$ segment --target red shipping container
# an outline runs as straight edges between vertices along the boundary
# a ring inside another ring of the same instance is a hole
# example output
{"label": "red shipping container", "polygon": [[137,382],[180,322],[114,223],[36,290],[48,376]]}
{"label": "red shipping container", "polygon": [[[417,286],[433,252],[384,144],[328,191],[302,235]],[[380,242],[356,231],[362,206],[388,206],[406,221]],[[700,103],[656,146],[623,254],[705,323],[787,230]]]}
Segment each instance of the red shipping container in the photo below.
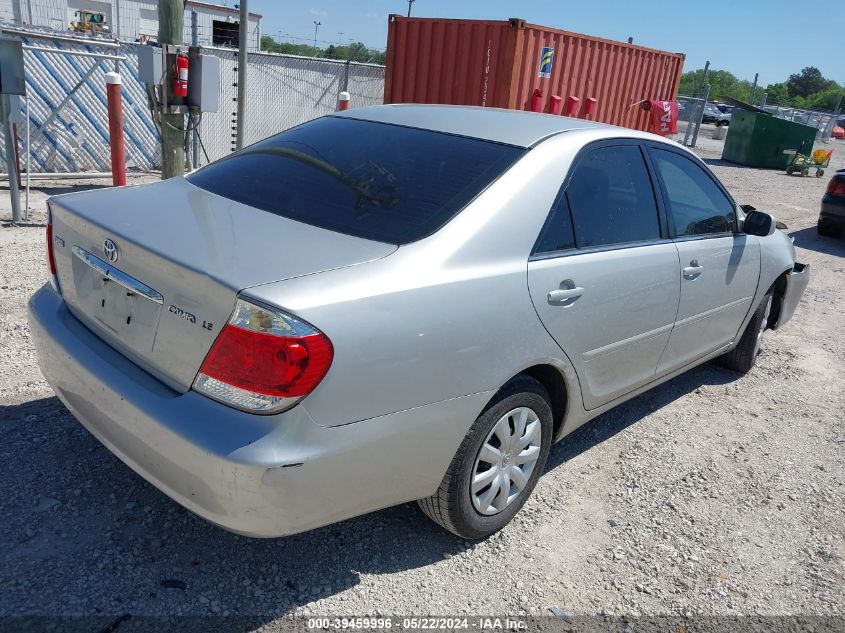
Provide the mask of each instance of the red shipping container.
{"label": "red shipping container", "polygon": [[545,95],[555,94],[578,97],[583,104],[590,98],[598,100],[592,120],[644,130],[649,129],[649,115],[639,105],[644,100],[676,100],[685,55],[529,24],[515,18],[505,21],[483,21],[430,18],[408,18],[392,14],[389,19],[384,103],[431,103],[472,105],[529,110],[532,95],[537,88]]}

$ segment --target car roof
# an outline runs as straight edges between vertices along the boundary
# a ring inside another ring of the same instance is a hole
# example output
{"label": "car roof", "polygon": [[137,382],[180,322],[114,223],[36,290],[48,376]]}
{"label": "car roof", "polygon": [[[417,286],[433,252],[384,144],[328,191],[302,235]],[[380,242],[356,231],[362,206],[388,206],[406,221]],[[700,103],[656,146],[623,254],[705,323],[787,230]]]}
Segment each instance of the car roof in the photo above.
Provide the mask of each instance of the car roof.
{"label": "car roof", "polygon": [[488,107],[416,104],[391,104],[358,108],[336,113],[332,116],[386,123],[476,138],[528,148],[552,135],[576,129],[601,128],[613,129],[613,126],[592,121],[554,115]]}

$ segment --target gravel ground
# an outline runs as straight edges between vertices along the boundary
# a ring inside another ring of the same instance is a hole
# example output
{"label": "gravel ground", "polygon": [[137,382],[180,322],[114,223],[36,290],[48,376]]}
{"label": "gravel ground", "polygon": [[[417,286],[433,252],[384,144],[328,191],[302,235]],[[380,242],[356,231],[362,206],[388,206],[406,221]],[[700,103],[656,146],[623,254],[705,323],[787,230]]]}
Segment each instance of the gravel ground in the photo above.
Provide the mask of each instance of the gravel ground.
{"label": "gravel ground", "polygon": [[[843,385],[845,370],[845,240],[818,238],[814,227],[826,179],[788,177],[782,172],[741,168],[718,160],[721,146],[704,130],[698,150],[739,201],[773,213],[788,225],[801,261],[812,264],[812,281],[791,323],[768,337],[757,367],[745,378],[707,363],[607,413],[553,448],[548,468],[524,510],[504,531],[479,544],[466,543],[430,524],[412,503],[300,535],[274,540],[254,540],[229,534],[193,516],[135,475],[77,424],[54,396],[37,369],[24,314],[25,301],[45,279],[43,228],[0,228],[0,420],[4,440],[0,446],[0,543],[6,562],[0,570],[0,615],[247,614],[268,631],[279,627],[281,614],[454,614],[459,613],[546,614],[553,605],[573,614],[648,615],[845,615],[845,423]],[[43,190],[33,192],[34,220],[43,219]],[[834,163],[845,168],[845,142],[835,142]],[[50,194],[67,183],[44,183]]]}

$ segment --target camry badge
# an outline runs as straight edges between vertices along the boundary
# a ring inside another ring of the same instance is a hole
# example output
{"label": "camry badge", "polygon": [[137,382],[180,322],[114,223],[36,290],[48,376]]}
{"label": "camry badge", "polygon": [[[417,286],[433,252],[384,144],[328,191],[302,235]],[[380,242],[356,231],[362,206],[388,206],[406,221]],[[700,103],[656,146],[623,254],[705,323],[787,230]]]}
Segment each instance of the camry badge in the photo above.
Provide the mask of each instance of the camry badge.
{"label": "camry badge", "polygon": [[116,262],[118,259],[119,253],[117,245],[114,241],[110,239],[106,239],[103,244],[103,250],[106,258],[111,262]]}

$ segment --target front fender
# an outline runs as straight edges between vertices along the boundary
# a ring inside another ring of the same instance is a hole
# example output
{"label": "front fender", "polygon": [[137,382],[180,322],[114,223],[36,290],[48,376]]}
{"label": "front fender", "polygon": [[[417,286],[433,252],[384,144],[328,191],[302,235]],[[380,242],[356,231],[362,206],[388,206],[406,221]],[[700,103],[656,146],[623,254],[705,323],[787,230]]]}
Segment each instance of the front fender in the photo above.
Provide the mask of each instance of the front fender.
{"label": "front fender", "polygon": [[783,289],[779,296],[779,304],[775,319],[771,326],[772,329],[776,329],[791,319],[798,304],[808,284],[810,275],[810,265],[796,262],[792,270],[783,276]]}
{"label": "front fender", "polygon": [[771,235],[760,239],[761,255],[761,274],[754,306],[761,300],[763,295],[772,288],[776,288],[775,302],[771,324],[772,329],[776,329],[791,318],[809,279],[809,266],[795,263],[795,249],[791,238],[781,230],[777,230]]}

